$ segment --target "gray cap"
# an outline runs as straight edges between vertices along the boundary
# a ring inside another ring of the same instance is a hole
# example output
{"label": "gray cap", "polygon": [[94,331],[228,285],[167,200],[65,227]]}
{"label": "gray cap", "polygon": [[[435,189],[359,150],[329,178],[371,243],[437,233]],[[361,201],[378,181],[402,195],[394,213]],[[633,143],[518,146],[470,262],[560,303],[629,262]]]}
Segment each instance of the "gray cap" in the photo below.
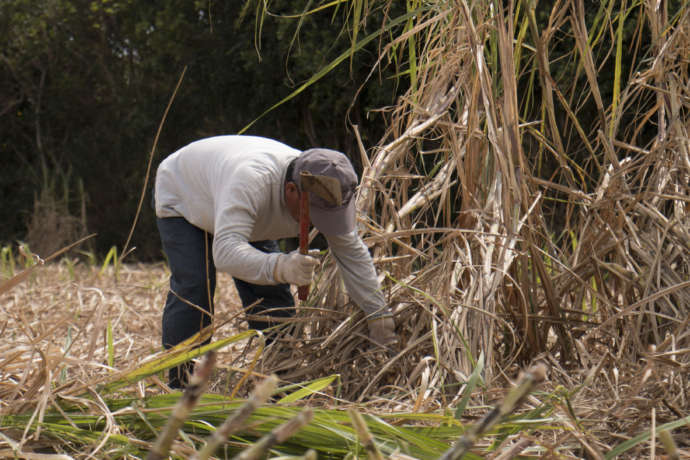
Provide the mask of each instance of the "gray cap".
{"label": "gray cap", "polygon": [[334,206],[313,193],[309,193],[309,202],[310,220],[319,231],[325,235],[340,235],[352,232],[355,228],[355,191],[358,184],[357,176],[347,156],[339,151],[321,148],[315,148],[304,151],[295,161],[292,181],[299,185],[300,172],[306,171],[314,175],[323,175],[335,178],[341,183],[342,201],[341,206]]}

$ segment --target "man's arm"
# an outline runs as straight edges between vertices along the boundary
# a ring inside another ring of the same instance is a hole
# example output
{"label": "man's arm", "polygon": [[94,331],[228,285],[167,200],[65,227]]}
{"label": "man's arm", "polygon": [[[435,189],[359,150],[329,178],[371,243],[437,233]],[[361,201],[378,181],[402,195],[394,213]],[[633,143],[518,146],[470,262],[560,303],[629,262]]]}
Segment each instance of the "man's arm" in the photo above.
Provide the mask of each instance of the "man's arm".
{"label": "man's arm", "polygon": [[277,253],[264,253],[251,246],[248,241],[257,220],[257,213],[261,206],[260,202],[270,193],[270,186],[247,182],[240,185],[229,185],[221,196],[216,217],[216,232],[214,236],[213,251],[214,262],[218,270],[226,272],[235,277],[251,283],[262,285],[270,285],[284,283],[302,285],[311,283],[313,269],[318,263],[317,259],[296,253],[287,254]]}
{"label": "man's arm", "polygon": [[[232,176],[215,198],[215,229],[213,245],[213,258],[217,269],[245,281],[262,285],[277,284],[273,276],[279,253],[264,253],[251,246],[248,242],[255,224],[261,201],[266,193],[266,186],[260,182],[248,180],[242,181]],[[246,173],[243,178],[250,177]]]}
{"label": "man's arm", "polygon": [[278,284],[274,277],[274,272],[279,253],[264,253],[251,246],[245,237],[236,233],[215,234],[213,245],[213,255],[216,268],[221,271],[228,273],[232,276],[254,284],[265,285]]}
{"label": "man's arm", "polygon": [[370,339],[377,344],[388,347],[400,341],[395,332],[395,322],[391,311],[385,304],[385,300],[378,281],[371,257],[366,246],[355,231],[348,234],[337,236],[327,236],[330,248],[335,259],[344,282],[347,292],[353,300],[367,316],[367,321]]}
{"label": "man's arm", "polygon": [[368,317],[390,316],[392,312],[386,307],[384,297],[381,291],[373,263],[368,250],[356,231],[342,235],[327,235],[327,239],[332,253],[336,261],[347,291],[352,300],[361,308]]}

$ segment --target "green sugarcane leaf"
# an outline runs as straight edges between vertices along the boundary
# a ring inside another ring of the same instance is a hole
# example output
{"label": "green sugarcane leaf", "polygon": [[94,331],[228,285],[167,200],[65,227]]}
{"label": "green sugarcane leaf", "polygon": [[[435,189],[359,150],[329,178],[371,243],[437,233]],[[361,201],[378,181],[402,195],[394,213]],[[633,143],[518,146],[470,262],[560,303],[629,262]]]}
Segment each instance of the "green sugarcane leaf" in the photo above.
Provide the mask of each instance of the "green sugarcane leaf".
{"label": "green sugarcane leaf", "polygon": [[282,398],[278,402],[278,404],[294,402],[321,391],[330,385],[339,376],[335,374],[314,381],[302,388]]}
{"label": "green sugarcane leaf", "polygon": [[483,370],[484,364],[484,354],[485,353],[481,352],[475,368],[470,376],[465,389],[465,393],[456,409],[455,414],[455,419],[460,419],[465,410],[468,403],[470,399],[472,393],[481,379],[481,374]]}
{"label": "green sugarcane leaf", "polygon": [[416,10],[412,11],[393,20],[386,24],[386,26],[375,32],[367,36],[337,57],[316,73],[308,80],[287,96],[266,110],[237,133],[243,134],[258,121],[276,108],[300,94],[307,88],[314,84],[351,56],[355,52],[359,51],[367,44],[376,38],[424,11],[428,7],[422,6]]}
{"label": "green sugarcane leaf", "polygon": [[[651,435],[651,430],[648,430],[622,443],[615,447],[604,456],[605,460],[613,459],[630,449],[650,439]],[[672,430],[679,427],[690,424],[690,416],[689,416],[656,427],[655,432],[657,434],[663,431]]]}
{"label": "green sugarcane leaf", "polygon": [[259,333],[254,330],[248,330],[239,334],[196,348],[189,349],[190,345],[194,343],[197,339],[198,334],[167,351],[159,357],[147,363],[132,371],[126,373],[100,388],[99,392],[107,393],[117,389],[137,382],[145,378],[171,368],[178,366],[195,358],[202,356],[209,351],[215,351],[235,342],[246,339]]}

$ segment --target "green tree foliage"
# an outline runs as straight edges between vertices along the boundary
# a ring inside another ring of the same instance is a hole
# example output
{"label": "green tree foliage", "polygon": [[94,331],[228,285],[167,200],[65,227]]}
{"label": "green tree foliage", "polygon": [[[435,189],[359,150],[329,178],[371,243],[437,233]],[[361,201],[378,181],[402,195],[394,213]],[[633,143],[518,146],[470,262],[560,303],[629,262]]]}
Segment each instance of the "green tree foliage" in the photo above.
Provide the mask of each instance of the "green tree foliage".
{"label": "green tree foliage", "polygon": [[[77,180],[83,181],[84,194],[69,193],[69,210],[78,216],[81,197],[85,199],[88,230],[97,232],[96,248],[100,251],[123,244],[134,216],[156,128],[183,68],[188,69],[161,136],[154,165],[172,151],[200,137],[237,132],[349,47],[347,16],[329,11],[305,16],[302,22],[289,17],[302,12],[287,0],[270,2],[268,15],[256,10],[254,3],[180,0],[165,1],[103,0],[5,0],[0,3],[0,142],[3,167],[0,176],[3,201],[0,240],[8,242],[24,237],[35,197],[49,180],[59,177],[63,187],[76,191]],[[359,154],[346,118],[359,126],[366,142],[373,143],[382,135],[381,117],[368,117],[368,110],[393,103],[397,80],[377,73],[352,106],[356,93],[377,60],[376,42],[353,59],[351,68],[344,62],[316,84],[256,122],[247,133],[274,137],[298,148],[320,145],[344,150],[356,160]],[[152,213],[147,205],[133,240],[140,258],[158,257],[159,249]],[[359,33],[371,33],[377,25],[373,20],[369,29]]]}

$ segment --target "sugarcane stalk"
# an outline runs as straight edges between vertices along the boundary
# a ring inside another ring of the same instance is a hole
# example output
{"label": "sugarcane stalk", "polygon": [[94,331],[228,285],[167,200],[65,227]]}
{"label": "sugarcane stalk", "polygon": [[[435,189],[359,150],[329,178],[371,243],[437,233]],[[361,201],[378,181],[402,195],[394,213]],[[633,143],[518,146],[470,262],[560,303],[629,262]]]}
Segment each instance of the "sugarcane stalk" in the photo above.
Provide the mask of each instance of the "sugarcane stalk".
{"label": "sugarcane stalk", "polygon": [[678,448],[669,430],[664,430],[657,433],[664,447],[669,456],[667,457],[671,460],[680,460],[680,455],[678,451]]}
{"label": "sugarcane stalk", "polygon": [[192,458],[192,460],[207,460],[218,448],[222,444],[233,434],[243,427],[245,421],[255,410],[266,402],[277,386],[278,379],[276,375],[272,375],[259,384],[245,403],[240,408],[237,412],[227,418],[221,426],[208,438],[205,446],[196,454]]}
{"label": "sugarcane stalk", "polygon": [[256,460],[264,457],[270,448],[285,441],[304,426],[310,422],[313,417],[313,411],[310,409],[305,409],[296,416],[273,430],[254,444],[233,458],[233,460]]}
{"label": "sugarcane stalk", "polygon": [[348,412],[353,423],[353,426],[361,443],[365,449],[369,460],[383,460],[383,456],[376,445],[372,436],[369,431],[362,415],[354,409],[349,409]]}
{"label": "sugarcane stalk", "polygon": [[479,423],[471,427],[467,431],[455,444],[442,455],[439,460],[459,460],[470,450],[478,438],[492,428],[496,423],[514,410],[519,406],[534,388],[538,384],[546,378],[546,365],[540,364],[535,366],[523,375],[516,387],[512,389],[504,400],[487,414],[484,417]]}
{"label": "sugarcane stalk", "polygon": [[167,422],[163,430],[158,437],[147,457],[148,460],[161,460],[167,457],[169,451],[180,429],[190,413],[206,389],[207,383],[211,373],[215,365],[216,357],[216,353],[210,350],[205,356],[202,362],[196,368],[192,376],[188,385],[185,389],[181,398],[176,405]]}
{"label": "sugarcane stalk", "polygon": [[315,450],[311,449],[310,449],[305,453],[306,454],[300,458],[303,460],[317,460],[317,454]]}

